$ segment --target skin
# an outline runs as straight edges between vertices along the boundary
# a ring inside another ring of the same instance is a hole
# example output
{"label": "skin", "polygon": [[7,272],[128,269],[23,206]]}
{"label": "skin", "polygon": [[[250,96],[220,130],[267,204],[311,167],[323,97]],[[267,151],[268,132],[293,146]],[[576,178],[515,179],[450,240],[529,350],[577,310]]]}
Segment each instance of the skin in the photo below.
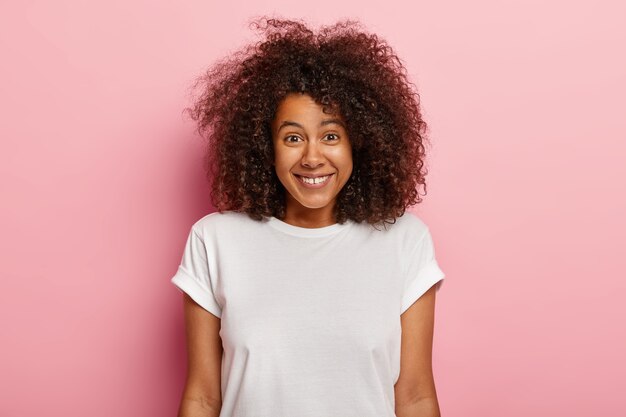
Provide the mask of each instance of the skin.
{"label": "skin", "polygon": [[401,343],[401,353],[400,376],[394,388],[395,398],[395,412],[397,417],[440,417],[440,413],[432,369],[432,350],[434,327],[434,319],[436,292],[435,285],[427,291],[401,315],[401,326],[402,330]]}
{"label": "skin", "polygon": [[223,348],[219,334],[221,320],[197,304],[186,292],[183,296],[188,364],[187,377],[177,417],[218,417],[221,407],[221,364]]}
{"label": "skin", "polygon": [[[294,93],[285,97],[278,107],[272,126],[272,138],[275,154],[274,166],[279,179],[287,191],[285,222],[299,227],[318,228],[334,224],[333,211],[337,195],[349,179],[353,169],[352,151],[343,118],[337,113],[329,114],[324,113],[322,107],[306,94]],[[432,351],[435,299],[435,288],[432,287],[401,315],[402,336],[400,376],[394,388],[397,417],[440,417],[432,370]],[[197,304],[185,293],[184,304],[188,361],[188,374],[178,417],[218,417],[221,406],[221,362],[223,349],[219,333],[221,320]],[[332,174],[330,182],[320,189],[308,189],[301,185],[296,175],[319,174]]]}
{"label": "skin", "polygon": [[[308,94],[293,93],[286,96],[279,105],[271,125],[275,158],[274,163],[277,176],[287,191],[285,223],[307,228],[319,228],[336,223],[333,213],[337,195],[349,179],[353,169],[352,150],[344,121],[340,114],[325,114],[322,106],[317,104]],[[332,174],[325,186],[319,189],[310,189],[302,185],[297,175],[311,176],[319,174]]]}

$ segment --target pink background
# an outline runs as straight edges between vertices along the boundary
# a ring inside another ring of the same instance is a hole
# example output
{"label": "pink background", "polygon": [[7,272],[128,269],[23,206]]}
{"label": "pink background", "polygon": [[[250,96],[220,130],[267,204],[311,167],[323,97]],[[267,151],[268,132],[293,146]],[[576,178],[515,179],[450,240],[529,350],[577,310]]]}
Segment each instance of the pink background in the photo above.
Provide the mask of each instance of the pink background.
{"label": "pink background", "polygon": [[315,26],[353,16],[392,44],[419,88],[432,139],[428,196],[416,210],[430,226],[447,280],[438,297],[434,353],[435,376],[443,415],[466,417],[569,416],[624,416],[626,254],[623,241],[625,235],[626,77],[624,11],[620,1],[485,1],[395,2],[325,1],[187,2],[121,1],[3,1],[0,5],[0,113],[1,251],[0,326],[3,335],[0,362],[0,415],[4,417],[47,416],[175,416],[184,380],[185,359],[181,296],[169,281],[180,260],[190,224],[211,210],[201,164],[202,143],[193,134],[194,125],[181,115],[191,79],[218,58],[256,38],[246,25],[250,17],[264,13],[308,18]]}

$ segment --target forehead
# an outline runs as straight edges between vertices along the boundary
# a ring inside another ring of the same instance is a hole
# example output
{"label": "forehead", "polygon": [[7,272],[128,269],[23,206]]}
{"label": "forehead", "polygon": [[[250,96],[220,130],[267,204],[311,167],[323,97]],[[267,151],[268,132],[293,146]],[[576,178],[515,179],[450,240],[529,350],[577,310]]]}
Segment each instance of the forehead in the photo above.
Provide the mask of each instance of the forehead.
{"label": "forehead", "polygon": [[283,98],[277,107],[274,121],[275,123],[287,118],[297,118],[304,119],[314,117],[312,118],[342,117],[335,108],[334,113],[332,106],[327,106],[328,113],[324,113],[324,107],[316,102],[312,97],[306,94],[298,93],[290,93]]}

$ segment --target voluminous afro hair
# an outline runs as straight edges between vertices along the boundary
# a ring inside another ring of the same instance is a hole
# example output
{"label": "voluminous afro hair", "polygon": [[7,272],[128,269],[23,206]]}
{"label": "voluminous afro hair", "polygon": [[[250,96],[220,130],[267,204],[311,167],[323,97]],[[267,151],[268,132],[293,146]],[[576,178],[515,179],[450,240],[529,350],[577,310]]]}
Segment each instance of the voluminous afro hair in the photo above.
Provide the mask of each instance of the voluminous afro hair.
{"label": "voluminous afro hair", "polygon": [[279,103],[287,94],[297,92],[308,94],[326,110],[336,105],[346,122],[347,131],[352,148],[353,173],[338,195],[334,213],[336,222],[343,224],[347,219],[373,224],[381,222],[394,222],[408,207],[421,202],[418,187],[423,186],[426,193],[424,157],[427,125],[422,119],[418,95],[401,61],[387,43],[376,35],[362,30],[358,21],[346,20],[321,28],[316,34],[300,20],[282,20],[263,17],[252,22],[250,26],[265,34],[265,39],[249,45],[217,62],[198,78],[193,87],[197,92],[192,106],[187,109],[198,125],[198,131],[208,142],[205,160],[213,205],[220,211],[231,210],[246,213],[256,221],[271,216],[281,219],[285,216],[286,190],[275,173],[271,124]]}

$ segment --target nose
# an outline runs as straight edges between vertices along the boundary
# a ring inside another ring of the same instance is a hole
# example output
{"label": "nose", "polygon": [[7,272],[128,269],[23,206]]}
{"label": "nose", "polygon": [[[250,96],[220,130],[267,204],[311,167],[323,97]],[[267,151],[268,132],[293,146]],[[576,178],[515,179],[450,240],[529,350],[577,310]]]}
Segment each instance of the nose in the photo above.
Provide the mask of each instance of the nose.
{"label": "nose", "polygon": [[324,157],[322,152],[320,148],[321,145],[316,141],[308,141],[304,149],[301,161],[302,165],[310,168],[314,168],[318,166],[323,163]]}

